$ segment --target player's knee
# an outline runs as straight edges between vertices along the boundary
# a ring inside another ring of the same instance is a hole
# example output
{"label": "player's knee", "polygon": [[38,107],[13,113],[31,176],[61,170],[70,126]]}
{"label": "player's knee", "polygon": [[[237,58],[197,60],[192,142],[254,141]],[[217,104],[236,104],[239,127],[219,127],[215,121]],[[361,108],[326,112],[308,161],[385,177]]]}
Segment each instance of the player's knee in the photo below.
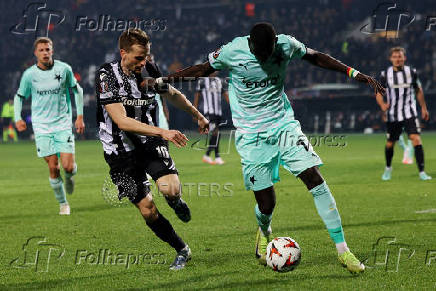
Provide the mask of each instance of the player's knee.
{"label": "player's knee", "polygon": [[324,181],[317,167],[314,167],[307,169],[302,173],[298,176],[304,182],[306,186],[309,190],[323,183]]}
{"label": "player's knee", "polygon": [[258,204],[259,209],[261,213],[267,215],[272,214],[275,207],[275,200],[271,200],[266,203]]}
{"label": "player's knee", "polygon": [[173,180],[175,181],[170,181],[166,182],[158,183],[158,187],[160,192],[165,196],[173,197],[176,196],[180,196],[181,194],[181,186],[179,181],[177,180]]}
{"label": "player's knee", "polygon": [[151,222],[156,220],[158,216],[158,214],[156,206],[151,202],[146,202],[144,201],[148,198],[145,198],[136,204],[140,212],[143,217],[147,222]]}
{"label": "player's knee", "polygon": [[67,165],[63,167],[65,172],[66,172],[70,173],[73,172],[74,168],[74,164],[72,163],[71,163],[67,164]]}
{"label": "player's knee", "polygon": [[410,140],[411,140],[413,145],[416,146],[421,144],[421,140],[419,135],[410,135]]}

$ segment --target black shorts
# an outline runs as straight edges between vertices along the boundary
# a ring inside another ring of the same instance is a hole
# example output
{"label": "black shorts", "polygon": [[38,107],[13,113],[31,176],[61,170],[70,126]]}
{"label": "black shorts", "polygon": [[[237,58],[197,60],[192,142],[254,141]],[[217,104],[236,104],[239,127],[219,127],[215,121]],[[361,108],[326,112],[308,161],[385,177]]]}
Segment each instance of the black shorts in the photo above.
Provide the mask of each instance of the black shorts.
{"label": "black shorts", "polygon": [[209,132],[214,132],[212,131],[218,130],[221,123],[221,116],[219,115],[207,114],[206,117],[209,121]]}
{"label": "black shorts", "polygon": [[387,122],[387,139],[390,141],[397,141],[402,133],[404,128],[405,131],[408,135],[413,134],[420,134],[421,130],[418,118],[411,118],[398,122]]}
{"label": "black shorts", "polygon": [[110,168],[110,175],[114,184],[117,185],[120,197],[128,197],[132,203],[137,203],[147,196],[150,191],[150,185],[146,174],[149,174],[155,181],[161,177],[170,174],[178,174],[175,164],[170,155],[168,149],[168,143],[161,138],[150,138],[147,142],[141,146],[130,152],[118,154],[104,154],[105,159]]}

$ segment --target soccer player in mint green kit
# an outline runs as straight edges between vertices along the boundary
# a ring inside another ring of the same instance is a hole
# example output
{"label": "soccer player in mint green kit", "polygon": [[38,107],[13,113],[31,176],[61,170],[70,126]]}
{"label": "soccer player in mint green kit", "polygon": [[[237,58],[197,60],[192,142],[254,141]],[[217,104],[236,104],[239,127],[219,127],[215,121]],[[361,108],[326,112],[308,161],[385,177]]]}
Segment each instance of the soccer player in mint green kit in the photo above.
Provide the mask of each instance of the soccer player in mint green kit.
{"label": "soccer player in mint green kit", "polygon": [[[373,87],[376,92],[384,93],[384,89],[376,80],[345,65],[328,55],[309,48],[291,36],[282,34],[277,35],[273,26],[268,23],[258,23],[251,30],[249,36],[237,37],[232,41],[209,55],[208,61],[202,64],[190,67],[168,76],[169,80],[179,81],[186,77],[196,78],[210,75],[216,70],[228,69],[230,71],[229,96],[233,122],[236,128],[236,146],[241,158],[245,186],[247,190],[253,190],[256,198],[255,214],[259,227],[256,242],[256,255],[261,263],[265,264],[266,247],[271,238],[271,221],[276,199],[273,184],[279,181],[279,169],[280,165],[302,180],[313,196],[316,208],[337,248],[339,261],[352,273],[364,272],[364,265],[351,253],[346,244],[340,216],[334,199],[329,188],[317,168],[323,163],[301,130],[299,122],[294,119],[294,112],[284,92],[284,86],[287,65],[292,61],[304,60],[316,66],[348,74],[348,76]],[[165,82],[165,79],[157,79],[156,83]]]}
{"label": "soccer player in mint green kit", "polygon": [[[85,126],[83,120],[83,91],[77,82],[69,65],[63,62],[53,59],[53,44],[49,38],[42,37],[35,40],[34,45],[34,54],[37,59],[37,63],[29,68],[23,73],[18,90],[14,98],[15,122],[18,131],[26,130],[26,124],[21,115],[23,99],[32,98],[31,106],[32,124],[38,157],[42,157],[47,162],[49,170],[49,182],[60,205],[59,215],[70,215],[70,208],[65,193],[72,194],[74,189],[74,181],[73,176],[78,172],[74,157],[75,150],[74,143],[74,136],[72,132],[72,114],[71,97],[68,92],[70,87],[75,96],[77,115],[75,126],[78,133],[83,133]],[[65,172],[65,186],[59,170],[58,156]]]}

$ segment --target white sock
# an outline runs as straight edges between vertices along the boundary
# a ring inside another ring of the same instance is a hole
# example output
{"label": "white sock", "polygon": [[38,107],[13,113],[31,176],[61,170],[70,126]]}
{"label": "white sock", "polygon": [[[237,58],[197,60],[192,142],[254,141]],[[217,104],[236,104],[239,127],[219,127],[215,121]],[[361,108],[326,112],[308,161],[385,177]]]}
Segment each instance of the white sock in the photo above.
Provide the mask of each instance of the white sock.
{"label": "white sock", "polygon": [[339,255],[341,255],[346,252],[350,250],[349,249],[347,246],[346,242],[340,242],[342,243],[337,243],[336,246],[337,250]]}

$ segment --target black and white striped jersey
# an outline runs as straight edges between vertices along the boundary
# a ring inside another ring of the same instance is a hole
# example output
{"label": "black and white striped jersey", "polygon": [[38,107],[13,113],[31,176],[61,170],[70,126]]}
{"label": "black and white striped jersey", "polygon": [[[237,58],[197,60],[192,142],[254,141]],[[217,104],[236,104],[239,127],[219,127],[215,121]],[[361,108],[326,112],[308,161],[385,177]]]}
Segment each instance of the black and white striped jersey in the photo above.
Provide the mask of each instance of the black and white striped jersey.
{"label": "black and white striped jersey", "polygon": [[96,74],[95,82],[96,86],[97,110],[97,122],[99,125],[99,137],[102,143],[105,153],[110,154],[114,153],[117,154],[131,151],[143,143],[147,142],[147,137],[141,135],[123,131],[119,129],[117,125],[111,118],[105,109],[105,105],[116,103],[122,103],[126,111],[127,116],[150,125],[157,126],[158,122],[158,106],[154,96],[158,93],[164,93],[168,90],[163,90],[158,92],[153,89],[148,89],[146,93],[138,88],[143,79],[140,75],[126,75],[121,68],[120,60],[102,65]]}
{"label": "black and white striped jersey", "polygon": [[421,87],[421,86],[416,69],[409,66],[404,66],[402,70],[395,71],[392,65],[381,73],[380,80],[382,85],[386,88],[386,92],[387,102],[391,105],[387,111],[387,122],[398,122],[406,119],[415,118],[418,116],[416,105],[415,89],[416,90]]}
{"label": "black and white striped jersey", "polygon": [[211,115],[222,116],[221,99],[222,99],[223,87],[222,83],[219,77],[204,77],[199,79],[197,83],[196,91],[201,93],[201,101],[199,106],[200,110],[205,115]]}

